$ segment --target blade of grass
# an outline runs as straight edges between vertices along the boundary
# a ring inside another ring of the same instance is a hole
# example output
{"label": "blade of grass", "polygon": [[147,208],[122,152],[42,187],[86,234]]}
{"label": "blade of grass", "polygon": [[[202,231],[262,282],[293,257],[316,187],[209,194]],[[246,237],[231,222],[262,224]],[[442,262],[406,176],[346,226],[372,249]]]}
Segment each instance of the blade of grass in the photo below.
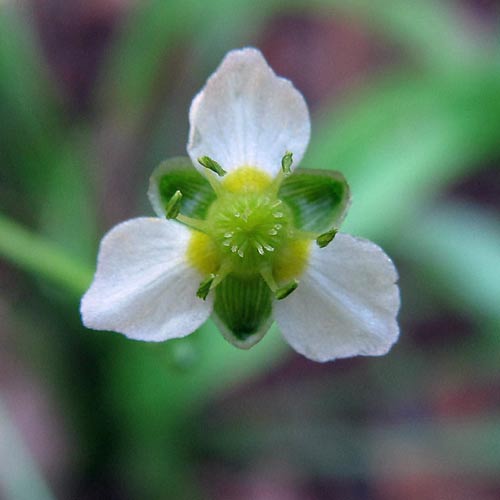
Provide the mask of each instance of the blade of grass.
{"label": "blade of grass", "polygon": [[70,128],[62,126],[63,120],[62,112],[56,104],[47,73],[35,36],[30,16],[19,7],[10,6],[0,11],[0,110],[5,118],[0,136],[0,160],[2,164],[2,181],[13,193],[9,208],[28,220],[38,219],[38,228],[53,240],[74,251],[75,255],[88,259],[94,251],[95,234],[94,229],[95,215],[93,211],[95,204],[89,201],[89,186],[85,176],[81,140],[77,141]]}
{"label": "blade of grass", "polygon": [[19,7],[10,5],[0,9],[0,110],[3,116],[9,118],[3,120],[0,138],[0,154],[4,164],[2,168],[12,177],[17,179],[25,185],[33,189],[34,194],[40,193],[32,188],[39,187],[57,152],[61,137],[58,119],[58,112],[54,97],[51,91],[45,67],[27,17],[22,15],[22,11]]}
{"label": "blade of grass", "polygon": [[71,256],[62,248],[50,241],[30,231],[9,219],[4,215],[0,214],[0,255],[24,270],[50,281],[59,286],[76,297],[81,296],[91,282],[92,276],[92,269]]}
{"label": "blade of grass", "polygon": [[343,107],[326,114],[320,132],[314,135],[310,150],[303,164],[316,168],[330,168],[343,171],[350,185],[354,201],[345,226],[346,231],[374,238],[390,237],[403,231],[405,222],[424,201],[435,194],[448,182],[462,175],[467,169],[479,163],[481,159],[500,151],[497,131],[500,127],[500,86],[497,71],[483,71],[478,73],[460,72],[453,76],[439,77],[432,75],[391,75],[378,84],[350,99]]}
{"label": "blade of grass", "polygon": [[410,224],[411,230],[406,232],[404,238],[399,238],[394,243],[396,251],[409,260],[431,279],[433,284],[460,309],[475,313],[479,317],[490,317],[500,320],[499,298],[500,294],[500,217],[475,206],[450,202],[434,206],[431,210],[425,210]]}

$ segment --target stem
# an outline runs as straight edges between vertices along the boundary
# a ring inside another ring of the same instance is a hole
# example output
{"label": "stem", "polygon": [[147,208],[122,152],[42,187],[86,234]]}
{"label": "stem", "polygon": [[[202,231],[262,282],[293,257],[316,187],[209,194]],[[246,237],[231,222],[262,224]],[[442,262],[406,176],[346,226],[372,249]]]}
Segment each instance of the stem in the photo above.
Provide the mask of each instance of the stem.
{"label": "stem", "polygon": [[0,255],[25,270],[50,280],[75,295],[81,295],[88,287],[92,278],[92,269],[70,255],[56,244],[51,242],[23,227],[0,213]]}
{"label": "stem", "polygon": [[178,221],[195,230],[206,233],[208,228],[206,222],[203,220],[197,219],[183,215],[184,214],[178,214],[176,218]]}
{"label": "stem", "polygon": [[221,183],[217,177],[216,179],[216,174],[214,174],[210,171],[207,171],[206,175],[205,175],[217,197],[220,197],[223,192],[221,185]]}
{"label": "stem", "polygon": [[271,270],[269,267],[264,267],[266,268],[261,269],[260,273],[262,277],[272,292],[274,293],[277,291],[278,287]]}

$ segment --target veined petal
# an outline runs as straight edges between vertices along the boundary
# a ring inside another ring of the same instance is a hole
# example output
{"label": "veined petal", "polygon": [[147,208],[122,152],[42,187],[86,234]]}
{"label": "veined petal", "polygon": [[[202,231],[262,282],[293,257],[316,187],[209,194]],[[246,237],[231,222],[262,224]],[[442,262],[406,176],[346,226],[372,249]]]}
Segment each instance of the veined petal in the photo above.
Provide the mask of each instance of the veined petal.
{"label": "veined petal", "polygon": [[281,167],[281,159],[288,150],[293,154],[294,162],[292,167],[299,163],[308,144],[310,133],[310,121],[307,106],[301,94],[290,81],[276,76],[259,51],[253,48],[246,48],[229,52],[217,70],[208,80],[204,88],[193,100],[190,111],[190,131],[188,145],[188,152],[195,166],[199,167],[197,159],[202,156],[207,156],[218,162],[226,171],[230,172],[242,166],[250,166],[260,168],[272,176],[276,175]]}
{"label": "veined petal", "polygon": [[229,274],[215,290],[216,294],[214,309],[214,320],[225,338],[235,346],[247,350],[261,340],[272,324],[272,303],[270,289],[264,281],[261,276],[251,277],[240,277]]}
{"label": "veined petal", "polygon": [[92,285],[82,299],[81,308],[83,323],[91,329],[117,331],[133,339],[149,341],[159,341],[186,336],[200,326],[210,315],[213,303],[209,296],[205,302],[195,296],[202,276],[187,263],[185,256],[191,232],[176,222],[152,218],[138,218],[117,225],[103,238],[100,248],[96,273]]}
{"label": "veined petal", "polygon": [[339,233],[328,247],[321,249],[315,246],[311,251],[309,266],[301,280],[298,289],[287,298],[274,304],[274,311],[276,320],[285,338],[295,350],[313,360],[325,361],[358,355],[381,355],[386,353],[398,338],[399,330],[396,318],[400,303],[399,289],[396,284],[397,273],[392,262],[380,247],[368,241]]}
{"label": "veined petal", "polygon": [[299,168],[291,175],[285,178],[280,187],[279,197],[288,203],[294,214],[296,227],[305,231],[315,231],[320,232],[339,228],[346,214],[350,204],[350,189],[343,175],[339,172],[333,171],[305,169]]}
{"label": "veined petal", "polygon": [[206,178],[193,168],[191,161],[188,157],[174,157],[164,161],[156,168],[151,176],[148,194],[151,203],[154,210],[159,217],[165,217],[165,208],[171,198],[177,190],[181,191],[182,197],[180,213],[190,217],[200,218],[204,218],[210,205],[214,200],[216,196],[212,188]]}

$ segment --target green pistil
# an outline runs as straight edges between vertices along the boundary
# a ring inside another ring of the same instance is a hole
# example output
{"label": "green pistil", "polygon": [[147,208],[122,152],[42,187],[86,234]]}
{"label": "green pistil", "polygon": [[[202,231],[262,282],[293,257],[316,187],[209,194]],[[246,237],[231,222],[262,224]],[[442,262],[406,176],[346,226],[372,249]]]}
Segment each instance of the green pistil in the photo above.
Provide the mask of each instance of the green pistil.
{"label": "green pistil", "polygon": [[287,205],[277,198],[265,193],[225,193],[212,204],[206,221],[209,228],[209,233],[218,246],[223,260],[228,260],[234,272],[241,275],[257,274],[263,266],[272,264],[276,254],[291,236],[292,228],[292,217],[291,212]]}
{"label": "green pistil", "polygon": [[[209,170],[207,177],[214,190],[216,198],[211,204],[204,220],[192,218],[180,213],[182,193],[177,190],[168,203],[166,209],[167,218],[173,218],[193,229],[205,233],[215,245],[219,266],[201,282],[196,295],[204,301],[210,292],[230,275],[245,280],[261,276],[277,300],[281,300],[289,296],[298,286],[298,281],[293,279],[287,283],[278,285],[275,280],[273,272],[283,254],[283,250],[290,247],[294,240],[314,239],[318,236],[295,229],[293,222],[293,214],[288,204],[278,197],[281,182],[291,173],[292,154],[287,152],[282,159],[280,171],[270,184],[260,189],[240,190],[235,192],[225,185],[217,176],[222,177],[226,172],[218,163],[208,157],[201,157],[198,161]],[[318,237],[318,243],[321,247],[329,238],[333,239],[333,235],[329,233]]]}

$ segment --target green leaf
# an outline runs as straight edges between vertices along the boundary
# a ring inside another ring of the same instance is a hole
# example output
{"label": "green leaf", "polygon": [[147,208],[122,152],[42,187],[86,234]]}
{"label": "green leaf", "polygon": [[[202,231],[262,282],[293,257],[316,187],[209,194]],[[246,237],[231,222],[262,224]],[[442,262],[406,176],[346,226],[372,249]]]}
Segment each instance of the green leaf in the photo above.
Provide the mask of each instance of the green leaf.
{"label": "green leaf", "polygon": [[158,216],[164,217],[166,208],[172,197],[179,190],[182,194],[182,199],[180,209],[180,213],[189,217],[204,218],[209,207],[214,200],[216,196],[209,183],[193,166],[190,159],[186,157],[176,157],[164,161],[155,169],[150,179],[150,184],[148,192],[148,196],[153,207]]}
{"label": "green leaf", "polygon": [[109,52],[104,76],[102,93],[99,97],[103,107],[110,108],[121,117],[136,118],[140,116],[161,76],[160,72],[169,55],[170,49],[184,36],[190,33],[196,24],[192,2],[149,0],[138,4],[134,14],[125,19],[123,28],[118,34]]}
{"label": "green leaf", "polygon": [[216,288],[216,296],[214,310],[216,315],[215,320],[225,338],[235,346],[241,348],[248,349],[260,340],[268,330],[272,321],[271,314],[272,308],[271,291],[261,276],[253,277],[241,277],[231,274],[223,280],[221,284]]}
{"label": "green leaf", "polygon": [[49,240],[21,226],[4,215],[0,213],[0,256],[12,262],[24,270],[47,279],[60,286],[73,296],[80,296],[88,287],[92,279],[92,269],[63,248]]}
{"label": "green leaf", "polygon": [[333,227],[338,228],[346,215],[350,202],[350,192],[348,184],[342,174],[334,171],[297,169],[294,173],[284,180],[279,191],[279,197],[289,205],[293,212],[295,219],[295,226],[302,230],[323,232]]}
{"label": "green leaf", "polygon": [[[190,55],[203,56],[196,66],[208,65],[200,75],[203,81],[229,48],[243,45],[242,38],[249,39],[258,31],[270,9],[266,3],[257,9],[253,0],[238,0],[235,7],[235,0],[215,0],[208,5],[196,0],[146,0],[136,4],[130,15],[125,18],[124,22],[108,52],[108,59],[103,66],[104,71],[99,101],[106,110],[126,121],[135,120],[148,110],[153,98],[163,89],[169,89],[179,76],[177,67],[171,68],[172,57],[178,60],[173,64],[185,64],[189,59]],[[186,52],[182,47],[186,43],[199,45]],[[181,76],[182,87],[188,87],[192,84]],[[219,23],[223,17],[225,23]],[[217,30],[212,29],[217,24]]]}
{"label": "green leaf", "polygon": [[422,279],[426,279],[459,309],[476,315],[480,318],[487,317],[500,319],[500,219],[496,213],[467,204],[452,203],[448,202],[434,206],[432,211],[423,211],[409,224],[411,229],[405,232],[404,237],[396,238],[394,249],[416,266]]}
{"label": "green leaf", "polygon": [[14,3],[0,5],[0,115],[9,118],[2,121],[2,132],[0,136],[0,162],[2,166],[0,174],[0,183],[2,187],[13,186],[19,191],[24,187],[28,196],[32,197],[30,204],[26,203],[33,210],[32,202],[44,203],[44,190],[48,172],[59,159],[60,143],[65,141],[67,128],[63,129],[60,120],[59,109],[56,103],[47,70],[38,51],[37,39],[19,8],[14,7]]}
{"label": "green leaf", "polygon": [[58,104],[49,73],[40,55],[36,34],[26,21],[22,10],[12,5],[0,7],[0,115],[9,117],[2,125],[2,133],[0,137],[0,163],[2,167],[0,182],[2,188],[11,193],[12,203],[6,195],[1,201],[3,209],[24,216],[24,220],[37,221],[40,232],[73,253],[74,257],[86,260],[93,259],[95,250],[95,204],[90,195],[89,170],[88,162],[90,157],[86,142],[89,138],[85,126],[74,132],[75,127],[66,127],[66,120]]}
{"label": "green leaf", "polygon": [[475,72],[457,72],[453,76],[404,74],[386,76],[376,84],[373,83],[353,99],[328,114],[322,129],[313,139],[306,162],[316,165],[331,165],[342,169],[348,179],[355,200],[346,223],[346,231],[376,239],[400,234],[408,220],[422,205],[424,201],[434,195],[448,183],[463,174],[466,169],[479,165],[482,160],[499,152],[498,132],[500,125],[500,94],[499,75],[496,68],[483,68]]}

